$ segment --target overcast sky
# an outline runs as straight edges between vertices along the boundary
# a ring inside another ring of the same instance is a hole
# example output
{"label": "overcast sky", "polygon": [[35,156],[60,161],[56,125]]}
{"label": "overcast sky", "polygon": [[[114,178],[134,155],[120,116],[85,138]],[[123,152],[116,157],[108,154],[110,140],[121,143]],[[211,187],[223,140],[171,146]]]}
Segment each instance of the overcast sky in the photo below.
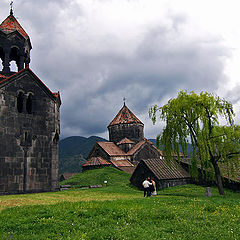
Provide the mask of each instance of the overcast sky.
{"label": "overcast sky", "polygon": [[[239,12],[240,6],[239,0],[40,0],[15,0],[13,5],[14,15],[30,37],[32,46],[30,67],[47,86],[53,91],[60,91],[62,101],[61,112],[61,138],[76,135],[88,137],[92,135],[96,135],[108,138],[107,126],[122,107],[124,97],[129,108],[145,125],[145,137],[154,139],[161,129],[162,124],[153,125],[148,116],[148,110],[153,104],[164,105],[171,98],[176,97],[179,91],[184,90],[200,92],[205,91],[217,94],[233,103],[236,114],[236,122],[240,124],[240,80],[240,16]],[[0,10],[1,22],[9,15],[9,0],[0,0],[1,6]]]}

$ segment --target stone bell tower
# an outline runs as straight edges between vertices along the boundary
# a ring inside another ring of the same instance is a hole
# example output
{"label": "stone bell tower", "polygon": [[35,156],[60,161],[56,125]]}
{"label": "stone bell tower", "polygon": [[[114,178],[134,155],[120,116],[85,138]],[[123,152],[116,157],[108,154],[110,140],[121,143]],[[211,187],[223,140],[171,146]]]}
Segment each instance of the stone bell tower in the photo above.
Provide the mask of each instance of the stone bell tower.
{"label": "stone bell tower", "polygon": [[109,136],[109,141],[111,141],[115,143],[116,144],[122,144],[121,140],[124,140],[125,143],[124,137],[125,138],[129,139],[127,141],[131,140],[135,143],[136,143],[144,139],[144,125],[129,109],[125,104],[125,102],[124,101],[124,105],[122,108],[108,126]]}
{"label": "stone bell tower", "polygon": [[23,69],[30,64],[30,51],[32,48],[29,36],[28,35],[16,19],[13,14],[13,11],[11,7],[10,14],[1,24],[0,27],[0,57],[2,61],[2,73],[6,74],[11,72],[10,65],[10,61],[15,61],[17,66],[18,70],[19,71]]}
{"label": "stone bell tower", "polygon": [[[29,68],[31,44],[30,38],[15,18],[11,9],[10,14],[0,25],[0,66],[2,62],[2,69],[0,68],[0,194],[30,193],[33,192],[58,191],[58,159],[59,153],[58,148],[59,144],[60,124],[60,109],[61,101],[59,92],[52,92],[36,74]],[[12,69],[11,62],[16,61],[17,69]]]}

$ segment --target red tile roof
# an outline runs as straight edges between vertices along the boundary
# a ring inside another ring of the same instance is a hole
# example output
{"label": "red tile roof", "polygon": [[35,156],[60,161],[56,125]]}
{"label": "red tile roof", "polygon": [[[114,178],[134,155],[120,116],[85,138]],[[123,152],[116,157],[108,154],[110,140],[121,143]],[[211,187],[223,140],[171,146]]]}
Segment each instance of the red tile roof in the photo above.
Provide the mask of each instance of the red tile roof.
{"label": "red tile roof", "polygon": [[7,78],[7,76],[0,74],[0,81]]}
{"label": "red tile roof", "polygon": [[11,32],[18,31],[25,39],[29,38],[28,34],[25,31],[13,15],[9,15],[0,25],[0,30],[4,32],[6,34],[13,33]]}
{"label": "red tile roof", "polygon": [[[24,72],[28,72],[27,71],[35,77],[44,87],[50,94],[52,96],[55,98],[59,98],[60,96],[59,92],[57,93],[53,93],[41,80],[29,67],[28,65],[27,67],[23,69],[18,72],[14,73],[11,75],[7,77],[6,75],[1,75],[0,76],[0,86],[6,82],[9,81],[18,75],[19,75]],[[2,76],[5,78],[1,78],[1,76]]]}
{"label": "red tile roof", "polygon": [[161,155],[162,156],[163,156],[163,152],[154,145],[153,142],[152,142],[149,140],[145,138],[145,142],[146,141],[152,145],[152,147],[156,149]]}
{"label": "red tile roof", "polygon": [[157,148],[152,142],[145,138],[143,140],[139,142],[134,146],[127,152],[127,155],[133,155],[144,143],[148,143],[152,145],[153,148],[159,152],[162,157],[163,155],[162,151]]}
{"label": "red tile roof", "polygon": [[115,117],[109,125],[110,126],[120,124],[121,124],[138,123],[143,124],[127,107],[125,104]]}
{"label": "red tile roof", "polygon": [[135,167],[132,163],[127,160],[110,160],[110,161],[116,168],[125,172],[131,173],[132,174],[135,168]]}
{"label": "red tile roof", "polygon": [[98,145],[110,156],[119,156],[126,155],[126,153],[118,147],[112,142],[97,142]]}
{"label": "red tile roof", "polygon": [[131,140],[125,137],[126,138],[124,138],[120,141],[116,144],[118,145],[123,144],[133,144],[135,143]]}
{"label": "red tile roof", "polygon": [[110,161],[114,166],[119,167],[133,167],[134,165],[130,162],[129,161],[124,159],[125,160],[110,160]]}
{"label": "red tile roof", "polygon": [[170,179],[189,178],[190,176],[188,172],[183,169],[180,165],[177,165],[173,162],[171,162],[171,165],[167,164],[166,160],[161,159],[157,158],[158,159],[150,159],[142,160],[149,168],[159,180]]}
{"label": "red tile roof", "polygon": [[127,155],[132,155],[147,141],[145,139],[139,142],[134,146],[127,152]]}
{"label": "red tile roof", "polygon": [[135,166],[124,167],[120,166],[121,167],[115,167],[118,168],[118,169],[131,174],[134,172],[135,168]]}
{"label": "red tile roof", "polygon": [[110,165],[112,164],[108,162],[101,157],[92,157],[86,161],[82,166],[84,167],[87,166],[95,166],[106,165]]}

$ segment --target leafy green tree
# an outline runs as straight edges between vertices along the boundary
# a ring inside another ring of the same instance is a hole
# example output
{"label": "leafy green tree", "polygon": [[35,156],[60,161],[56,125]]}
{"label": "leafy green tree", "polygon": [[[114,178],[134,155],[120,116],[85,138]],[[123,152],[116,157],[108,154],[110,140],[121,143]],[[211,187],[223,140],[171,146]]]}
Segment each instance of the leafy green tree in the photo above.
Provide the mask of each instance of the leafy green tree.
{"label": "leafy green tree", "polygon": [[[192,146],[192,153],[190,157],[192,166],[196,169],[200,166],[202,170],[207,170],[204,172],[211,172],[215,178],[218,188],[220,194],[224,196],[224,192],[222,180],[222,175],[234,176],[239,163],[240,137],[240,128],[234,124],[234,114],[232,104],[223,99],[206,92],[203,92],[199,95],[193,92],[189,93],[185,91],[181,91],[176,99],[170,99],[167,104],[162,107],[155,106],[150,109],[149,113],[154,125],[156,122],[158,114],[160,115],[160,119],[166,122],[166,124],[161,134],[157,138],[157,144],[163,144],[163,152],[168,160],[173,159],[173,153],[177,154],[179,161],[180,159],[180,146],[184,155],[187,155],[188,147],[190,142]],[[220,125],[219,120],[225,121],[225,126]]]}

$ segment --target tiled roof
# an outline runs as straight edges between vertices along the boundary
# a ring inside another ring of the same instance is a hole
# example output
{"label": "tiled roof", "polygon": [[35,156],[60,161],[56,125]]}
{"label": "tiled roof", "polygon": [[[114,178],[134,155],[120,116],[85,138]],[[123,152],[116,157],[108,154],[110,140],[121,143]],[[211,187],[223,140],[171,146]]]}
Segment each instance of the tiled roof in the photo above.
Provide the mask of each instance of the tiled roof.
{"label": "tiled roof", "polygon": [[110,156],[119,156],[126,155],[126,153],[118,147],[112,142],[97,142],[98,145]]}
{"label": "tiled roof", "polygon": [[121,167],[117,167],[118,169],[131,174],[134,172],[135,168],[135,166],[124,167],[120,166]]}
{"label": "tiled roof", "polygon": [[190,176],[187,171],[186,171],[179,165],[176,166],[176,164],[172,162],[171,161],[171,166],[168,165],[166,161],[167,160],[160,159],[156,158],[158,159],[152,159],[142,160],[149,168],[153,173],[159,180],[172,179],[189,178]]}
{"label": "tiled roof", "polygon": [[16,74],[16,72],[12,72],[6,73],[2,71],[0,71],[0,81],[4,79],[6,79],[11,76],[15,74]]}
{"label": "tiled roof", "polygon": [[161,155],[162,156],[163,156],[163,152],[154,145],[153,142],[152,142],[149,140],[145,138],[145,142],[146,141],[152,145],[152,147],[156,149]]}
{"label": "tiled roof", "polygon": [[4,32],[6,34],[11,33],[15,31],[18,31],[25,39],[29,38],[28,34],[25,31],[13,15],[9,15],[0,25],[0,30]]}
{"label": "tiled roof", "polygon": [[7,76],[0,74],[0,81],[7,78]]}
{"label": "tiled roof", "polygon": [[134,123],[138,123],[143,124],[127,107],[125,104],[115,117],[109,125],[110,126],[120,124]]}
{"label": "tiled roof", "polygon": [[34,76],[50,94],[52,96],[55,98],[58,98],[60,96],[58,91],[57,95],[58,94],[57,96],[56,93],[51,92],[51,91],[41,80],[37,75],[33,73],[33,72],[29,67],[28,65],[27,67],[23,69],[18,72],[14,73],[11,74],[13,75],[8,74],[9,76],[8,77],[2,73],[1,74],[0,76],[1,76],[5,77],[3,78],[0,77],[0,82],[0,86],[8,81],[9,81],[15,77],[23,73],[24,72],[28,72]]}
{"label": "tiled roof", "polygon": [[125,138],[118,142],[117,145],[126,144],[133,144],[135,143],[131,140],[125,137]]}
{"label": "tiled roof", "polygon": [[92,157],[86,161],[82,166],[84,167],[87,166],[95,166],[106,165],[110,165],[112,164],[108,162],[101,157]]}
{"label": "tiled roof", "polygon": [[127,160],[110,160],[111,163],[117,168],[125,172],[131,173],[132,174],[135,168],[135,167],[132,163]]}
{"label": "tiled roof", "polygon": [[119,167],[133,167],[134,165],[130,162],[129,161],[124,159],[125,160],[110,160],[110,161],[114,166]]}
{"label": "tiled roof", "polygon": [[127,155],[132,155],[147,141],[145,139],[139,142],[134,146],[127,152]]}

